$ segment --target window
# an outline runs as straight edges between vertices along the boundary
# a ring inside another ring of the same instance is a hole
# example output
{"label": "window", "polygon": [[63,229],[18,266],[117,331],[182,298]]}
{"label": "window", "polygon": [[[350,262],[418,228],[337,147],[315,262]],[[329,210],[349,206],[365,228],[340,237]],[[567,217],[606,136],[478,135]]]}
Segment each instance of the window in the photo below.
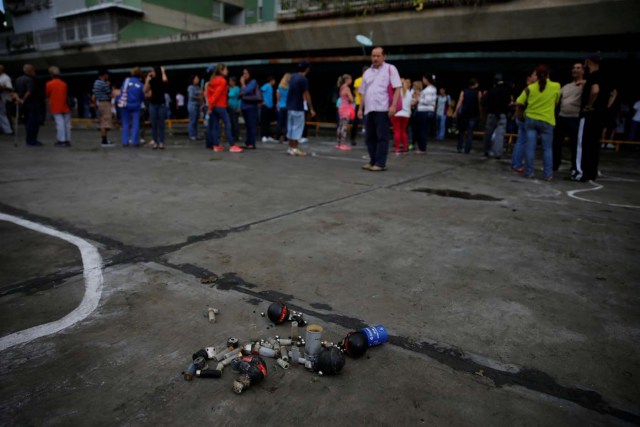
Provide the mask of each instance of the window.
{"label": "window", "polygon": [[213,1],[212,4],[212,19],[216,21],[221,22],[224,20],[224,5],[219,1]]}

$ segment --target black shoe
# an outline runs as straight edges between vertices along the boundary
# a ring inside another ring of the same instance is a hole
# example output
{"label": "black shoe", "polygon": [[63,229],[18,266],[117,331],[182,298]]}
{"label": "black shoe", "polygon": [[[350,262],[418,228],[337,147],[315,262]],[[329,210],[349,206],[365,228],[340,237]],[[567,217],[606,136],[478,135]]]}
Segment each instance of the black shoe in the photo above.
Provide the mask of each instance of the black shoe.
{"label": "black shoe", "polygon": [[65,146],[65,142],[59,141],[58,141],[53,145],[56,147],[63,147]]}
{"label": "black shoe", "polygon": [[71,147],[71,142],[69,141],[65,141],[64,143],[65,147]]}
{"label": "black shoe", "polygon": [[32,144],[27,143],[27,146],[32,147],[42,147],[44,144],[41,142],[37,141],[34,143],[30,143]]}

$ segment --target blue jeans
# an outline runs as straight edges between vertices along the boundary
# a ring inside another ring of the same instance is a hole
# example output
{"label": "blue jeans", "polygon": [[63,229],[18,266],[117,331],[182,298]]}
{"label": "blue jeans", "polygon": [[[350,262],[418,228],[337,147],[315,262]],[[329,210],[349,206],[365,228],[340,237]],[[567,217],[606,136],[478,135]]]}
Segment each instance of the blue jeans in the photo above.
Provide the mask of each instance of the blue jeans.
{"label": "blue jeans", "polygon": [[367,113],[365,122],[366,136],[366,142],[370,159],[370,165],[376,165],[382,168],[386,167],[386,163],[388,151],[390,132],[390,120],[387,112],[374,112]]}
{"label": "blue jeans", "polygon": [[417,126],[416,129],[418,133],[417,137],[418,147],[420,151],[426,151],[427,146],[428,134],[429,134],[431,125],[435,116],[435,112],[421,111],[417,111],[415,114],[415,118],[417,122]]}
{"label": "blue jeans", "polygon": [[220,145],[220,127],[219,122],[221,119],[225,129],[225,134],[230,146],[234,146],[234,140],[232,135],[231,126],[228,114],[226,108],[222,107],[214,107],[210,115],[209,124],[209,131],[212,136],[212,142],[214,147]]}
{"label": "blue jeans", "polygon": [[[479,119],[477,116],[469,117],[463,116],[459,116],[458,119],[459,134],[459,138],[457,148],[458,152],[461,152],[463,148],[466,155],[470,152],[473,139],[473,133],[477,125]],[[465,136],[465,130],[466,132],[466,139]]]}
{"label": "blue jeans", "polygon": [[256,142],[258,122],[258,105],[246,105],[242,110],[243,115],[245,122],[246,134],[246,138],[245,142],[247,146],[255,146]]}
{"label": "blue jeans", "polygon": [[149,104],[149,112],[152,130],[152,138],[155,143],[160,144],[164,144],[164,136],[165,124],[167,109],[165,104]]}
{"label": "blue jeans", "polygon": [[554,126],[546,122],[529,118],[525,118],[525,122],[526,136],[527,134],[525,157],[526,155],[525,177],[533,176],[533,165],[535,158],[535,153],[538,135],[540,136],[543,153],[543,171],[545,179],[553,176],[553,132]]}
{"label": "blue jeans", "polygon": [[436,139],[442,141],[440,140],[444,140],[446,132],[446,128],[447,116],[445,115],[437,115],[436,118],[436,124],[437,134]]}
{"label": "blue jeans", "polygon": [[[121,109],[122,131],[121,141],[124,146],[129,144],[130,135],[131,135],[132,145],[139,145],[140,125],[140,108],[134,109],[124,108]],[[129,130],[132,125],[132,131]]]}
{"label": "blue jeans", "polygon": [[189,124],[188,133],[190,138],[197,138],[198,134],[198,123],[199,119],[200,107],[199,103],[189,103],[188,108],[189,120]]}
{"label": "blue jeans", "polygon": [[525,151],[526,141],[526,132],[524,122],[517,119],[515,121],[517,126],[518,136],[515,144],[513,148],[512,157],[512,168],[519,169],[523,167],[523,160]]}

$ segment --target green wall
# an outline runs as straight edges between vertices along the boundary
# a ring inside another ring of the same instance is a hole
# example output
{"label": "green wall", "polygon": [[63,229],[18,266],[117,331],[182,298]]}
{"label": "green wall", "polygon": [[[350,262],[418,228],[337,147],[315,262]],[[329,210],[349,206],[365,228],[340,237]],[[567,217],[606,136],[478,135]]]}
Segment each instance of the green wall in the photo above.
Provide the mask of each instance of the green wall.
{"label": "green wall", "polygon": [[[245,24],[254,24],[258,22],[258,0],[245,0]],[[273,0],[263,0],[263,17],[262,22],[267,22],[276,20],[276,2]]]}
{"label": "green wall", "polygon": [[128,41],[145,38],[149,38],[166,36],[182,32],[181,30],[174,28],[148,23],[141,21],[133,21],[119,32],[119,41]]}
{"label": "green wall", "polygon": [[213,9],[211,0],[183,0],[179,1],[173,0],[145,0],[145,2],[172,9],[177,11],[184,12],[198,16],[211,19]]}

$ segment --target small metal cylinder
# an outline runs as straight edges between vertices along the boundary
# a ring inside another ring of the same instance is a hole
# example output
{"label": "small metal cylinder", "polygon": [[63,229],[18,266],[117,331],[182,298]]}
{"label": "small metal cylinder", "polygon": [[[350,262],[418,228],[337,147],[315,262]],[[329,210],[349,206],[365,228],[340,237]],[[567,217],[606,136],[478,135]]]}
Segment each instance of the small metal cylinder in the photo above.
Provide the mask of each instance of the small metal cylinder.
{"label": "small metal cylinder", "polygon": [[290,360],[295,361],[297,361],[300,357],[301,356],[300,351],[298,347],[295,346],[291,348],[290,355]]}
{"label": "small metal cylinder", "polygon": [[291,334],[290,336],[292,340],[295,340],[299,335],[299,326],[297,321],[292,321],[291,324]]}
{"label": "small metal cylinder", "polygon": [[191,363],[188,367],[183,373],[182,371],[183,376],[186,381],[191,381],[196,371],[196,367],[194,363]]}
{"label": "small metal cylinder", "polygon": [[239,345],[239,339],[234,337],[230,337],[227,342],[227,347],[232,350],[235,349],[237,349]]}
{"label": "small metal cylinder", "polygon": [[315,357],[320,351],[322,349],[321,340],[323,329],[320,325],[309,325],[306,329],[305,350],[305,354],[309,359],[308,355],[309,356]]}
{"label": "small metal cylinder", "polygon": [[284,369],[289,369],[289,363],[281,358],[280,358],[276,360],[277,365]]}
{"label": "small metal cylinder", "polygon": [[232,351],[227,348],[226,348],[221,352],[216,354],[215,357],[216,361],[221,361]]}
{"label": "small metal cylinder", "polygon": [[282,346],[288,346],[292,344],[292,340],[290,339],[280,338],[279,340],[279,344]]}
{"label": "small metal cylinder", "polygon": [[289,360],[287,348],[285,346],[281,346],[280,349],[280,358],[286,361],[288,361]]}
{"label": "small metal cylinder", "polygon": [[272,349],[270,349],[266,347],[260,347],[259,350],[259,355],[264,357],[268,357],[275,358],[276,356],[276,351]]}

